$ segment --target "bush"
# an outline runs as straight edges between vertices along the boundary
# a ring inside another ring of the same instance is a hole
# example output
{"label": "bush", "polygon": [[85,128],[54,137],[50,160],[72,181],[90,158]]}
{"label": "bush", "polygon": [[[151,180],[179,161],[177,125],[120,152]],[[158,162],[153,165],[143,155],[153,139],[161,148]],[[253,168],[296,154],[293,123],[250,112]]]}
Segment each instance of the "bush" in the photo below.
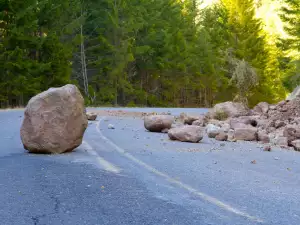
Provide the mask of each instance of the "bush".
{"label": "bush", "polygon": [[217,111],[216,113],[215,111],[214,119],[221,120],[225,120],[229,117],[227,113],[223,111]]}

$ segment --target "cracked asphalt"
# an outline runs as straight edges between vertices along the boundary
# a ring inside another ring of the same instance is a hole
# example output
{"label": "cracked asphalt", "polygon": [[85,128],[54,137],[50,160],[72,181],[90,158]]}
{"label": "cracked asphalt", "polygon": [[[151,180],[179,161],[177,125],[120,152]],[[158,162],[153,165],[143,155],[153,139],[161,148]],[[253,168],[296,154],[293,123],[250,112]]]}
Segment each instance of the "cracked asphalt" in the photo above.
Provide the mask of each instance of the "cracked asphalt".
{"label": "cracked asphalt", "polygon": [[[59,155],[39,155],[29,154],[23,149],[19,134],[23,111],[0,111],[0,225],[48,225],[52,224],[93,225],[103,224],[150,225],[172,224],[179,225],[240,225],[249,224],[300,225],[300,152],[291,151],[273,148],[271,152],[263,152],[260,144],[243,142],[222,144],[205,138],[200,144],[181,143],[168,140],[167,134],[145,132],[142,119],[107,117],[102,117],[90,124],[85,134],[84,142],[75,152]],[[143,109],[143,111],[168,111],[177,115],[183,111],[193,111],[193,109]],[[108,124],[113,124],[116,129],[108,129]],[[254,159],[257,164],[251,164]]]}

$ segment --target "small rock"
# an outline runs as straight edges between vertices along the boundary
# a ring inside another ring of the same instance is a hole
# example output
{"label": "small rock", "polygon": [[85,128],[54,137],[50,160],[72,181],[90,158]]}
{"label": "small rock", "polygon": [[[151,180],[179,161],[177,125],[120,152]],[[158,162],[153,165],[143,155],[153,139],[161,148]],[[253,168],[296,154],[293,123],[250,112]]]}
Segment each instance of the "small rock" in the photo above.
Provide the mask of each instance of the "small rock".
{"label": "small rock", "polygon": [[277,129],[286,125],[285,124],[283,121],[278,120],[276,121],[275,122],[275,128]]}
{"label": "small rock", "polygon": [[270,141],[270,139],[268,135],[265,131],[259,131],[258,134],[258,141],[262,142],[263,143],[269,143]]}
{"label": "small rock", "polygon": [[91,112],[87,112],[86,115],[88,120],[91,121],[95,121],[97,118],[97,114]]}
{"label": "small rock", "polygon": [[236,141],[235,136],[235,131],[232,129],[231,128],[228,132],[228,141],[233,142],[235,142]]}
{"label": "small rock", "polygon": [[291,142],[291,144],[294,148],[296,151],[300,151],[300,140],[298,139],[299,140],[295,140]]}
{"label": "small rock", "polygon": [[206,131],[207,133],[209,138],[214,138],[220,133],[221,129],[221,128],[212,124],[208,124],[206,127]]}
{"label": "small rock", "polygon": [[271,150],[271,146],[265,146],[263,150],[266,151],[270,152]]}
{"label": "small rock", "polygon": [[169,129],[167,128],[164,129],[160,132],[164,133],[168,133]]}
{"label": "small rock", "polygon": [[228,137],[228,136],[224,131],[220,131],[222,132],[218,132],[220,133],[216,135],[215,138],[216,140],[221,141],[227,141]]}
{"label": "small rock", "polygon": [[108,129],[115,129],[114,125],[110,124],[108,125]]}

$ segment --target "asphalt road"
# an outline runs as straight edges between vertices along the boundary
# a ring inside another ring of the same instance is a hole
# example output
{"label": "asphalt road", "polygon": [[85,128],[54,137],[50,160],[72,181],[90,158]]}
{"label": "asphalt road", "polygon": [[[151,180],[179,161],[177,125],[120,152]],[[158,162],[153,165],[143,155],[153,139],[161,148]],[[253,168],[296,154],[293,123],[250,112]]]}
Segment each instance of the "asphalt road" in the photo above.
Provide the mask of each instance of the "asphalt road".
{"label": "asphalt road", "polygon": [[[85,134],[84,143],[74,152],[61,155],[35,155],[26,153],[23,149],[19,135],[19,130],[22,120],[23,111],[5,111],[0,113],[0,225],[63,225],[68,224],[77,225],[101,225],[105,224],[114,225],[145,225],[174,225],[242,225],[253,224],[300,225],[300,152],[276,149],[271,152],[263,152],[258,144],[241,142],[221,144],[205,138],[202,143],[192,144],[169,141],[166,134],[151,133],[144,130],[142,119],[103,117],[90,124]],[[108,129],[108,124],[113,124],[116,129]],[[176,115],[180,110],[171,110]],[[255,159],[256,164],[251,163]]]}

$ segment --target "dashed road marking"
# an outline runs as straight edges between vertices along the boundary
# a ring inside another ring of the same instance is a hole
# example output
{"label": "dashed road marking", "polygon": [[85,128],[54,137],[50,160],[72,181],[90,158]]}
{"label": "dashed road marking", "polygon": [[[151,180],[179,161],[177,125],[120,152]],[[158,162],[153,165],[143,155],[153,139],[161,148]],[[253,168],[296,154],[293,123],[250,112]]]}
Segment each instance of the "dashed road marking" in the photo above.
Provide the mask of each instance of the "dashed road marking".
{"label": "dashed road marking", "polygon": [[83,147],[87,150],[90,155],[94,157],[96,161],[104,170],[115,173],[120,173],[121,170],[118,167],[107,161],[98,154],[91,146],[87,141],[83,141]]}

